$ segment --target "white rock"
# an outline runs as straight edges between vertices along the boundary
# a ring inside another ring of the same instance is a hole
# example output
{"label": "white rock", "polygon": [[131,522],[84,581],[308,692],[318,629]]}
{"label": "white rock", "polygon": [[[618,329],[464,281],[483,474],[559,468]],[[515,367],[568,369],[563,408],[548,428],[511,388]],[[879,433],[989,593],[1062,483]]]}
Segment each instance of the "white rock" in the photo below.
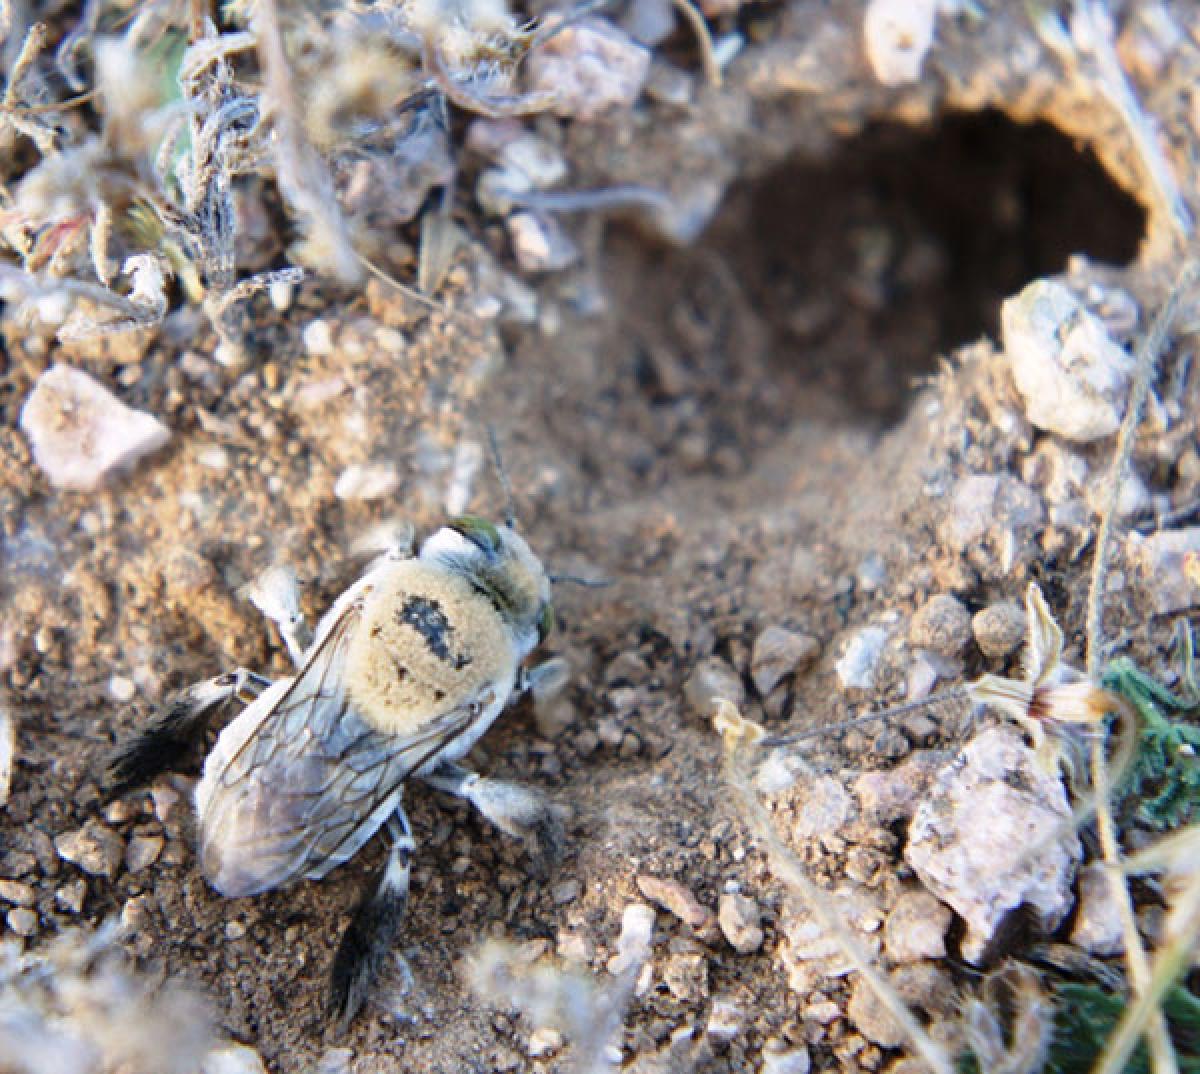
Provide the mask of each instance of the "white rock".
{"label": "white rock", "polygon": [[1111,435],[1119,428],[1128,386],[1135,364],[1132,357],[1110,337],[1102,321],[1086,309],[1067,287],[1054,281],[1037,280],[1002,305],[1002,337],[1016,384],[1025,402],[1027,416],[1033,425],[1075,441],[1088,442]]}
{"label": "white rock", "polygon": [[394,465],[387,463],[378,464],[355,464],[348,467],[339,475],[334,487],[334,493],[337,498],[344,500],[378,500],[390,496],[399,486],[399,476]]}
{"label": "white rock", "polygon": [[926,887],[956,911],[967,922],[968,934],[962,945],[963,954],[971,961],[979,960],[1005,914],[1023,904],[1029,907],[1047,932],[1061,922],[1072,906],[1071,883],[1082,851],[1070,822],[1071,812],[1062,780],[1056,772],[1048,772],[1014,729],[1005,727],[983,731],[939,772],[911,822],[905,858]]}
{"label": "white rock", "polygon": [[852,816],[855,806],[853,797],[840,781],[832,776],[820,776],[807,781],[798,789],[795,815],[792,827],[792,837],[800,841],[838,834]]}
{"label": "white rock", "polygon": [[816,638],[773,625],[764,629],[755,640],[751,660],[751,677],[760,696],[766,698],[780,681],[812,661],[820,651],[820,645]]}
{"label": "white rock", "polygon": [[921,959],[941,959],[946,955],[945,935],[951,923],[952,915],[948,908],[928,892],[918,891],[902,893],[889,913],[885,925],[885,951],[893,962],[909,962]]}
{"label": "white rock", "polygon": [[499,153],[499,158],[503,165],[520,173],[527,181],[531,188],[544,189],[562,181],[569,174],[566,161],[559,149],[545,139],[526,131],[505,142]]}
{"label": "white rock", "polygon": [[937,5],[936,0],[870,0],[865,13],[863,28],[867,57],[879,81],[888,86],[897,86],[918,81],[923,61],[933,42]]}
{"label": "white rock", "polygon": [[329,322],[323,319],[314,319],[305,326],[302,332],[302,342],[308,354],[319,357],[332,355],[334,346],[332,331]]}
{"label": "white rock", "polygon": [[266,1068],[255,1050],[247,1046],[234,1043],[227,1043],[208,1052],[204,1057],[201,1067],[201,1074],[266,1074]]}
{"label": "white rock", "polygon": [[807,1049],[803,1044],[789,1049],[782,1041],[772,1039],[763,1046],[760,1074],[808,1074],[811,1070],[811,1058]]}
{"label": "white rock", "polygon": [[58,364],[42,374],[21,410],[20,425],[30,441],[35,460],[54,486],[87,491],[100,485],[111,473],[166,445],[170,435],[168,428],[152,415],[130,408],[88,374]]}
{"label": "white rock", "polygon": [[610,108],[631,106],[640,94],[649,70],[651,54],[614,25],[600,18],[582,18],[552,36],[529,56],[527,63],[529,86],[533,92],[546,92],[554,95],[554,111],[561,116],[587,120],[595,118]]}
{"label": "white rock", "polygon": [[656,915],[654,909],[645,903],[631,902],[624,908],[620,935],[617,942],[617,954],[608,962],[608,968],[612,973],[617,974],[641,965],[649,954]]}
{"label": "white rock", "polygon": [[1092,863],[1081,869],[1079,876],[1079,907],[1070,937],[1071,943],[1096,956],[1107,957],[1120,954],[1124,951],[1123,931],[1120,912],[1117,902],[1113,897],[1112,890],[1105,866],[1099,863]]}
{"label": "white rock", "polygon": [[986,536],[1003,530],[1029,532],[1038,526],[1045,518],[1045,507],[1037,493],[1027,485],[1009,476],[970,475],[960,480],[956,486],[942,528],[942,535],[954,549],[961,551]]}
{"label": "white rock", "polygon": [[870,690],[874,684],[876,671],[888,637],[887,631],[880,627],[867,627],[851,636],[840,659],[835,663],[835,670],[843,689],[853,689]]}
{"label": "white rock", "polygon": [[1200,603],[1200,526],[1162,532],[1146,537],[1134,533],[1129,536],[1130,547],[1140,585],[1156,615],[1166,615],[1184,611]]}
{"label": "white rock", "polygon": [[554,219],[529,212],[515,212],[507,218],[506,223],[515,258],[522,271],[529,273],[561,271],[579,260],[579,249]]}

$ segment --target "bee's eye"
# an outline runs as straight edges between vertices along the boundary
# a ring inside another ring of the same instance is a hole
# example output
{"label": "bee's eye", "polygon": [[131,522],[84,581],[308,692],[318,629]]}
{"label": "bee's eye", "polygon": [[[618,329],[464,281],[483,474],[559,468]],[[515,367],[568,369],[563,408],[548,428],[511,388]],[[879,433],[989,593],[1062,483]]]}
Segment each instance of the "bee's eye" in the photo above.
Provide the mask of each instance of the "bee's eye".
{"label": "bee's eye", "polygon": [[549,602],[543,605],[538,620],[538,643],[540,644],[545,641],[554,628],[555,622],[555,616],[553,607]]}
{"label": "bee's eye", "polygon": [[500,549],[500,537],[496,526],[488,520],[472,515],[462,515],[448,522],[450,528],[469,540],[490,557],[494,557]]}

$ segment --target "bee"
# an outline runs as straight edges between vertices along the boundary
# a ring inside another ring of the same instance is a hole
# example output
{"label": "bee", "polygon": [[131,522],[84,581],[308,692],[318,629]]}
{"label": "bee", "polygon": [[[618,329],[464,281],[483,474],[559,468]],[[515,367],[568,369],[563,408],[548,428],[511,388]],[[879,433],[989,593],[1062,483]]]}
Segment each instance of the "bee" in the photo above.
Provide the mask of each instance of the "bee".
{"label": "bee", "polygon": [[404,915],[414,841],[402,800],[410,778],[466,800],[501,830],[528,841],[540,862],[554,858],[562,844],[562,816],[545,798],[524,786],[483,777],[458,763],[514,697],[538,684],[538,674],[560,660],[527,671],[523,663],[552,629],[551,578],[510,519],[500,525],[469,515],[453,519],[425,540],[415,558],[396,551],[381,558],[331,605],[309,640],[291,575],[277,570],[250,597],[278,625],[296,666],[295,674],[273,682],[243,667],[190,687],[109,759],[109,789],[118,794],[175,765],[215,711],[237,701],[245,706],[218,736],[195,790],[200,865],[207,882],[224,897],[252,896],[301,879],[321,879],[383,831],[390,843],[384,866],[352,915],[331,965],[328,1010],[342,1028],[355,1017],[383,966]]}

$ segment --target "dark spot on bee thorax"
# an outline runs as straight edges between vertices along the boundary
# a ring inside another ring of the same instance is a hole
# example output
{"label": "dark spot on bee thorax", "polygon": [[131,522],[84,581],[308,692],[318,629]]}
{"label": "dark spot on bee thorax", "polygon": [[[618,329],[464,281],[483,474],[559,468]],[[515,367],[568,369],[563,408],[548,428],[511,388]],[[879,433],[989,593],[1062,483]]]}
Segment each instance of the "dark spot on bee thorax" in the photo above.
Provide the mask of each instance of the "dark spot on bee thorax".
{"label": "dark spot on bee thorax", "polygon": [[408,598],[396,614],[397,621],[413,628],[424,640],[429,649],[439,660],[451,663],[456,670],[471,664],[471,658],[464,654],[452,652],[451,647],[455,632],[437,600],[429,597],[414,596]]}

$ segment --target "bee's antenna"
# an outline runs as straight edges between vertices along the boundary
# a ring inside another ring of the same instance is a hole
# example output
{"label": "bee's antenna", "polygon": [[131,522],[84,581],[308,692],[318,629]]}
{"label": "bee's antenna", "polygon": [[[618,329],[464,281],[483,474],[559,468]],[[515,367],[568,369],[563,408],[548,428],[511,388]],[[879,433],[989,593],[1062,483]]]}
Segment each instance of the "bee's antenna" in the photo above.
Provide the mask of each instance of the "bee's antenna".
{"label": "bee's antenna", "polygon": [[548,574],[551,584],[566,583],[574,584],[589,588],[603,588],[613,585],[612,579],[588,579],[573,575],[557,574]]}
{"label": "bee's antenna", "polygon": [[498,479],[505,498],[505,513],[504,524],[511,529],[516,530],[516,518],[515,505],[510,482],[506,471],[504,467],[494,427],[489,424],[487,430],[489,444]]}

